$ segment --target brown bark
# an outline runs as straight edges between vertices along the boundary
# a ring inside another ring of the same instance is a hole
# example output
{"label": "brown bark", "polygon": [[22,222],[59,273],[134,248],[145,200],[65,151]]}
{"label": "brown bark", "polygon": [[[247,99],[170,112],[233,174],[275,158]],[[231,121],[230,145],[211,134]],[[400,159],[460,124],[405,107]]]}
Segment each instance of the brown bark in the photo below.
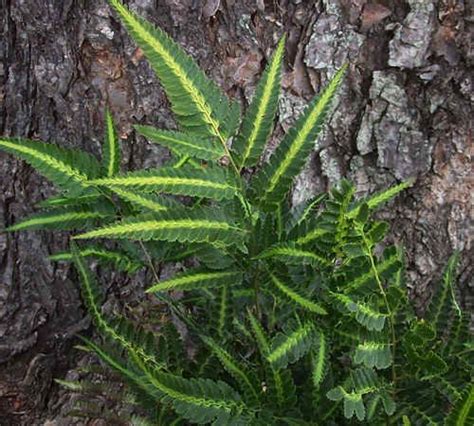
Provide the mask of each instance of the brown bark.
{"label": "brown bark", "polygon": [[[472,85],[472,11],[467,1],[433,0],[351,0],[132,0],[127,4],[169,32],[229,94],[247,102],[267,58],[284,30],[288,35],[286,70],[279,117],[281,134],[310,98],[342,63],[350,62],[350,71],[336,110],[293,194],[296,202],[348,176],[363,193],[381,189],[402,179],[416,177],[416,184],[379,214],[393,224],[391,239],[406,245],[410,286],[416,302],[423,306],[430,294],[429,285],[440,276],[441,267],[455,248],[462,252],[461,285],[464,300],[469,295],[472,252],[469,229],[471,223]],[[162,163],[168,152],[137,138],[130,125],[137,122],[173,127],[169,106],[151,70],[104,0],[0,0],[1,35],[0,42],[0,134],[37,138],[99,154],[103,128],[102,120],[104,107],[108,102],[118,120],[124,148],[123,169],[133,169]],[[71,267],[48,262],[47,255],[67,246],[67,234],[38,232],[0,234],[0,423],[7,425],[41,424],[48,419],[59,424],[72,424],[66,415],[71,395],[60,389],[51,379],[64,377],[67,370],[79,365],[73,335],[89,328]],[[35,204],[53,193],[52,187],[25,164],[0,153],[0,227],[8,225],[33,212]],[[108,309],[140,301],[146,277],[141,275],[131,281],[117,274],[101,272],[103,282],[109,286]]]}

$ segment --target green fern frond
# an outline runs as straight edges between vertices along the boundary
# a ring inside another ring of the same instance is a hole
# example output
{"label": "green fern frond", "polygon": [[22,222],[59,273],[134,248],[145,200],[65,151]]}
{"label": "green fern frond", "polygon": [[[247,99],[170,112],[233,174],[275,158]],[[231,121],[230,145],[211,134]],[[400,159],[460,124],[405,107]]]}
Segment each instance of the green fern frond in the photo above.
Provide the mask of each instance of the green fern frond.
{"label": "green fern frond", "polygon": [[119,0],[109,0],[109,2],[119,15],[122,21],[135,41],[143,51],[157,75],[172,105],[172,110],[176,115],[181,127],[190,133],[196,133],[217,138],[220,142],[225,143],[234,130],[235,116],[239,115],[237,104],[231,102],[226,98],[212,81],[208,79],[202,71],[177,43],[173,41],[159,28],[141,18],[127,8]]}
{"label": "green fern frond", "polygon": [[392,363],[392,356],[389,344],[378,339],[376,340],[368,339],[358,344],[355,351],[354,358],[354,362],[357,364],[362,364],[369,368],[384,369],[389,367]]}
{"label": "green fern frond", "polygon": [[359,421],[363,421],[365,417],[366,412],[362,397],[363,396],[359,392],[353,391],[348,392],[341,386],[339,386],[327,392],[326,396],[333,401],[338,401],[343,400],[344,408],[344,414],[345,418],[350,419],[355,415]]}
{"label": "green fern frond", "polygon": [[310,230],[305,234],[301,236],[295,241],[295,245],[299,245],[300,246],[311,243],[315,240],[330,233],[326,228],[318,226],[316,226],[316,227]]}
{"label": "green fern frond", "polygon": [[[379,276],[387,275],[388,274],[392,275],[396,273],[399,269],[401,265],[399,256],[397,253],[393,253],[388,257],[384,259],[376,265],[377,272]],[[355,278],[344,284],[344,293],[351,293],[356,291],[362,287],[375,280],[375,275],[373,270],[369,270],[369,271]]]}
{"label": "green fern frond", "polygon": [[218,342],[207,336],[200,336],[203,341],[215,355],[219,360],[223,367],[236,381],[239,385],[244,397],[251,406],[256,406],[260,399],[260,393],[257,386],[258,380],[251,372],[240,363],[226,350],[216,343]]}
{"label": "green fern frond", "polygon": [[44,213],[38,213],[30,216],[18,223],[7,228],[6,230],[10,232],[26,230],[42,229],[69,230],[84,227],[93,223],[97,220],[106,218],[111,216],[106,211],[94,210],[84,208],[80,209],[76,208],[58,208]]}
{"label": "green fern frond", "polygon": [[[216,327],[217,335],[222,339],[224,335],[227,330],[227,326],[229,322],[230,312],[231,311],[230,304],[231,303],[230,292],[228,286],[223,286],[220,290],[218,301],[218,314],[216,323]],[[242,276],[238,282],[240,283],[242,279]]]}
{"label": "green fern frond", "polygon": [[294,178],[301,170],[305,164],[329,110],[330,104],[348,66],[343,66],[335,75],[324,90],[309,106],[277,148],[267,164],[258,173],[252,180],[252,188],[261,205],[268,208],[282,201],[290,187]]}
{"label": "green fern frond", "polygon": [[104,176],[111,177],[115,175],[119,172],[120,166],[121,157],[119,141],[118,137],[110,110],[106,109],[105,116],[105,123],[106,129],[105,136],[105,140],[103,148],[103,164]]}
{"label": "green fern frond", "polygon": [[81,151],[67,149],[54,145],[42,142],[24,139],[2,137],[0,140],[0,149],[12,154],[24,160],[28,163],[49,180],[56,185],[75,194],[85,190],[87,180],[97,177],[100,171],[100,166],[97,160],[92,156]]}
{"label": "green fern frond", "polygon": [[446,419],[445,424],[447,426],[463,426],[465,425],[474,424],[474,384],[471,384],[469,388],[465,391],[462,397],[455,403]]}
{"label": "green fern frond", "polygon": [[288,264],[305,264],[329,266],[332,264],[322,256],[314,252],[298,248],[292,243],[286,243],[284,244],[279,244],[271,247],[265,250],[254,258],[257,259],[275,259]]}
{"label": "green fern frond", "polygon": [[338,386],[330,390],[326,395],[330,400],[337,401],[343,400],[344,406],[344,415],[347,419],[351,419],[355,414],[359,421],[363,421],[366,415],[366,411],[363,399],[364,395],[371,394],[380,390],[380,386],[378,382],[377,377],[372,369],[364,368],[358,368],[358,369],[351,371],[351,376],[349,381],[343,386]]}
{"label": "green fern frond", "polygon": [[375,194],[364,199],[357,203],[357,205],[351,209],[348,213],[348,218],[356,218],[360,211],[361,205],[366,204],[369,209],[373,210],[377,208],[382,204],[389,201],[401,192],[413,185],[414,180],[408,180],[381,192]]}
{"label": "green fern frond", "polygon": [[148,396],[152,400],[157,400],[160,395],[142,374],[138,373],[124,362],[110,352],[102,348],[90,340],[80,336],[81,340],[85,342],[87,348],[94,352],[101,360],[114,370],[118,372],[125,379],[138,389]]}
{"label": "green fern frond", "polygon": [[322,315],[326,315],[327,311],[319,304],[314,302],[308,298],[302,295],[296,290],[281,281],[277,276],[270,272],[271,281],[274,285],[285,297],[288,300],[300,307],[311,312]]}
{"label": "green fern frond", "polygon": [[89,181],[89,185],[96,185],[119,188],[134,188],[146,191],[155,191],[177,195],[181,195],[212,198],[218,200],[233,198],[237,190],[236,186],[230,182],[229,176],[225,173],[224,169],[219,168],[215,168],[204,170],[199,170],[183,168],[178,169],[172,168],[163,168],[155,170],[149,170],[129,173],[123,176],[118,176],[110,178],[106,178]]}
{"label": "green fern frond", "polygon": [[252,331],[254,335],[260,351],[262,355],[263,355],[266,359],[270,351],[270,344],[268,339],[265,333],[264,329],[260,323],[251,312],[248,312],[248,316]]}
{"label": "green fern frond", "polygon": [[202,245],[204,246],[198,248],[195,254],[200,263],[204,265],[210,269],[217,269],[217,270],[229,268],[234,262],[231,256],[224,252],[223,248],[218,248],[207,245]]}
{"label": "green fern frond", "polygon": [[438,426],[442,423],[443,417],[441,414],[442,412],[434,401],[424,398],[423,399],[419,398],[418,401],[415,396],[412,402],[404,401],[399,412],[403,413],[410,423],[414,425],[433,426]]}
{"label": "green fern frond", "polygon": [[235,270],[207,271],[199,269],[197,270],[193,270],[178,274],[171,278],[160,282],[154,285],[146,290],[147,293],[175,290],[184,291],[206,289],[218,286],[238,285],[242,280],[242,272]]}
{"label": "green fern frond", "polygon": [[344,294],[331,292],[331,295],[338,304],[346,311],[355,315],[355,319],[362,325],[371,331],[381,331],[384,327],[387,315],[381,313],[367,304],[360,301],[357,301]]}
{"label": "green fern frond", "polygon": [[[97,258],[99,262],[113,265],[119,269],[127,272],[132,273],[143,267],[144,264],[132,258],[125,253],[106,249],[98,246],[92,246],[79,249],[78,254],[81,257],[90,257]],[[50,256],[49,259],[53,261],[73,261],[73,253],[69,251],[64,252],[58,252]]]}
{"label": "green fern frond", "polygon": [[149,344],[144,344],[144,340],[150,340],[149,335],[145,333],[145,337],[142,336],[129,326],[129,324],[123,320],[116,323],[115,325],[108,322],[101,313],[99,300],[100,293],[94,280],[89,270],[80,255],[79,249],[76,244],[71,244],[71,250],[73,255],[73,259],[81,281],[83,298],[88,311],[96,325],[104,334],[123,349],[127,351],[130,356],[136,356],[141,358],[144,363],[153,365],[155,367],[163,367],[162,362],[157,359],[155,353],[151,350]]}
{"label": "green fern frond", "polygon": [[[316,208],[326,199],[327,195],[323,193],[303,202],[292,208],[289,212],[289,216],[286,222],[286,229],[288,233],[295,228],[299,227],[306,222],[308,222],[313,214]],[[298,238],[297,244],[304,244],[305,242],[300,243]]]}
{"label": "green fern frond", "polygon": [[455,253],[449,260],[443,275],[442,283],[439,289],[435,294],[431,302],[427,313],[427,317],[434,328],[441,336],[447,330],[452,311],[456,307],[459,314],[460,310],[455,299],[453,285],[455,279],[456,271],[459,261],[459,253]]}
{"label": "green fern frond", "polygon": [[[473,338],[471,330],[471,321],[470,316],[463,312],[461,315],[454,315],[449,325],[449,329],[447,331],[445,336],[443,336],[444,352],[447,355],[453,355],[460,354],[468,358],[470,353],[472,360],[467,362],[471,365],[470,371],[474,369],[474,363],[472,357],[474,350]],[[442,333],[443,333],[443,330],[438,330]]]}
{"label": "green fern frond", "polygon": [[161,212],[167,210],[168,208],[164,199],[157,196],[153,194],[141,193],[137,191],[130,191],[117,187],[112,187],[108,188],[116,194],[121,198],[131,203],[136,206],[145,211],[157,212]]}
{"label": "green fern frond", "polygon": [[205,242],[213,244],[234,245],[241,245],[245,235],[243,231],[226,217],[218,212],[200,210],[178,211],[158,213],[154,215],[141,215],[94,230],[72,237],[76,239],[105,238],[138,240],[145,241],[153,240],[185,242]]}
{"label": "green fern frond", "polygon": [[177,414],[194,423],[202,424],[214,422],[214,424],[229,424],[231,420],[235,420],[242,416],[243,412],[250,412],[249,408],[243,403],[239,394],[227,384],[221,381],[214,381],[207,379],[186,379],[182,377],[157,370],[152,370],[142,363],[137,357],[134,361],[145,373],[157,391],[161,393],[161,401],[165,404],[172,404],[173,408]]}
{"label": "green fern frond", "polygon": [[312,323],[307,322],[286,333],[280,333],[273,339],[271,349],[267,356],[267,359],[270,363],[282,368],[286,367],[290,363],[294,363],[309,351],[313,342],[314,336],[314,327]]}
{"label": "green fern frond", "polygon": [[71,197],[66,195],[62,195],[54,196],[48,198],[42,201],[37,204],[38,207],[46,208],[65,207],[76,207],[94,203],[99,201],[103,196],[102,194],[98,193],[89,193],[91,194],[80,195]]}
{"label": "green fern frond", "polygon": [[281,78],[281,68],[284,52],[285,42],[286,38],[282,37],[257,87],[251,103],[243,119],[240,132],[232,146],[232,149],[236,154],[237,163],[240,168],[254,166],[258,162],[263,151],[268,138],[273,128],[275,115],[278,107],[278,99],[280,90]]}
{"label": "green fern frond", "polygon": [[168,131],[157,129],[151,126],[137,125],[133,127],[142,135],[151,141],[162,145],[174,152],[176,152],[182,155],[204,160],[216,160],[226,155],[226,154],[222,146],[212,141],[211,139],[174,131]]}
{"label": "green fern frond", "polygon": [[311,353],[312,365],[312,383],[315,390],[319,389],[323,380],[324,380],[327,370],[327,364],[329,356],[328,341],[325,335],[322,331],[318,330],[314,339],[313,349]]}
{"label": "green fern frond", "polygon": [[268,361],[268,356],[270,352],[271,348],[270,344],[264,329],[260,323],[251,312],[248,312],[248,316],[252,332],[254,336],[263,361],[265,366],[265,371],[268,384],[268,389],[267,391],[271,399],[274,397],[275,402],[278,407],[282,408],[286,406],[287,408],[293,404],[296,398],[296,392],[290,371],[278,368],[275,364]]}

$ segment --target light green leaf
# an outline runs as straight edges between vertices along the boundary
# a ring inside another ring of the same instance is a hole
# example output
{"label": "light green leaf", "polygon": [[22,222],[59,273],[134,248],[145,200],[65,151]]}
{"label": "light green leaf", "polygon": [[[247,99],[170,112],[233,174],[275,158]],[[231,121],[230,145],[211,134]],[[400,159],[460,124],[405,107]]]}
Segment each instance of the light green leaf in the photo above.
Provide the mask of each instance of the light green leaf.
{"label": "light green leaf", "polygon": [[164,291],[177,290],[185,291],[194,290],[207,289],[213,287],[217,287],[231,285],[237,285],[241,283],[242,279],[242,273],[236,270],[209,271],[197,269],[178,274],[166,280],[164,280],[152,286],[146,290],[147,293]]}
{"label": "light green leaf", "polygon": [[134,126],[137,131],[151,141],[162,145],[168,148],[172,151],[184,156],[188,156],[204,160],[216,160],[222,157],[226,154],[222,146],[211,139],[174,131],[168,131],[162,130],[149,126]]}
{"label": "light green leaf", "polygon": [[233,198],[237,190],[236,186],[231,182],[228,176],[223,169],[215,168],[204,170],[199,170],[183,168],[178,169],[172,168],[161,168],[161,169],[141,171],[129,173],[125,175],[108,178],[93,180],[88,183],[91,185],[97,185],[112,188],[134,189],[139,189],[143,191],[155,191],[169,194],[213,198],[219,200]]}
{"label": "light green leaf", "polygon": [[306,162],[329,110],[330,105],[341,82],[347,67],[346,64],[338,71],[324,90],[308,107],[274,152],[269,161],[252,180],[252,188],[254,193],[262,206],[271,210],[274,204],[280,203],[286,195],[294,179],[302,169]]}
{"label": "light green leaf", "polygon": [[276,276],[270,272],[271,281],[274,285],[286,298],[299,307],[309,311],[317,314],[326,315],[327,311],[319,304],[314,302],[308,298],[303,296],[296,290],[286,284]]}
{"label": "light green leaf", "polygon": [[112,177],[118,173],[120,168],[120,148],[118,136],[114,125],[113,118],[111,114],[110,110],[106,109],[105,118],[106,130],[104,147],[103,148],[103,161],[104,175],[108,177]]}
{"label": "light green leaf", "polygon": [[172,109],[183,129],[190,133],[199,134],[217,138],[221,143],[225,143],[234,130],[235,122],[235,117],[239,115],[238,108],[235,103],[231,103],[222,93],[212,81],[208,79],[198,66],[184,51],[178,44],[173,41],[160,29],[138,16],[127,8],[119,0],[108,0],[111,5],[119,15],[122,21],[135,41],[143,51],[157,75],[172,105]]}
{"label": "light green leaf", "polygon": [[284,53],[285,37],[282,37],[257,87],[251,103],[246,114],[243,119],[240,132],[232,146],[232,149],[236,154],[238,164],[241,168],[256,165],[262,153],[268,138],[273,128],[275,115],[278,107],[278,102],[281,80],[281,66]]}
{"label": "light green leaf", "polygon": [[153,240],[188,242],[206,242],[216,244],[230,245],[235,244],[239,245],[243,243],[244,231],[218,212],[202,210],[178,211],[170,212],[165,212],[152,215],[141,215],[108,225],[74,237],[76,239],[104,238],[127,239],[146,241]]}
{"label": "light green leaf", "polygon": [[0,149],[12,154],[24,160],[32,166],[40,173],[56,185],[66,190],[71,191],[76,195],[80,192],[84,191],[87,185],[87,180],[98,176],[100,171],[100,166],[96,159],[90,155],[80,151],[67,149],[54,145],[38,141],[15,138],[6,138],[2,137],[0,140]]}

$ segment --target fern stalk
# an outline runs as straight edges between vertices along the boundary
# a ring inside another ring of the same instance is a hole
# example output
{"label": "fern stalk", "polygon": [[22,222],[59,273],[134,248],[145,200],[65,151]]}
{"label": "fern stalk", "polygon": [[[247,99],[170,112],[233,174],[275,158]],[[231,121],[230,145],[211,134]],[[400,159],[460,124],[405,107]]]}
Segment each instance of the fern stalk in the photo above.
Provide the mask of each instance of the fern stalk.
{"label": "fern stalk", "polygon": [[396,352],[396,336],[394,320],[394,315],[392,311],[383,285],[375,263],[374,257],[372,253],[372,245],[367,236],[363,228],[364,224],[356,224],[356,228],[362,238],[366,250],[366,254],[369,259],[370,265],[376,281],[379,290],[384,302],[387,311],[391,336],[392,360],[392,372],[393,394],[395,397],[396,389],[397,376],[396,371],[396,360],[395,356]]}

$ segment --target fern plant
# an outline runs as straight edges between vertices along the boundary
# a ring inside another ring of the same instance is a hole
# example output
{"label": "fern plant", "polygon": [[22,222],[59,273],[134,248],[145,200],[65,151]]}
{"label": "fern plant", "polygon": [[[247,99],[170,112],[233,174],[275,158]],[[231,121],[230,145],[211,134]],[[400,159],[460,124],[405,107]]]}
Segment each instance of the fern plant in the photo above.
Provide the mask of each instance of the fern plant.
{"label": "fern plant", "polygon": [[[69,251],[51,255],[53,261],[74,261],[81,280],[84,302],[103,340],[101,344],[82,337],[84,350],[93,352],[128,384],[134,397],[123,396],[132,406],[141,405],[148,417],[129,416],[132,424],[299,425],[365,424],[462,425],[473,424],[472,344],[468,320],[457,304],[454,285],[458,255],[451,257],[440,286],[423,319],[416,316],[407,298],[402,248],[382,244],[389,225],[372,218],[373,211],[411,185],[408,181],[364,199],[355,199],[355,187],[346,181],[330,191],[293,207],[289,195],[294,178],[300,173],[321,129],[348,66],[343,66],[300,116],[265,164],[261,160],[277,111],[285,37],[281,39],[242,118],[237,104],[227,98],[167,34],[130,11],[118,0],[108,1],[148,58],[172,104],[180,130],[171,131],[140,125],[134,128],[143,136],[170,149],[175,158],[162,168],[121,173],[119,141],[111,113],[106,111],[104,144],[101,162],[90,155],[41,142],[12,138],[0,138],[0,148],[27,161],[63,192],[41,203],[43,211],[7,229],[13,231],[32,229],[84,230],[75,235]],[[131,273],[148,266],[155,276],[146,291],[169,307],[169,319],[154,333],[144,324],[133,324],[124,317],[108,318],[101,312],[102,293],[87,265],[87,257]],[[179,261],[192,266],[165,280],[156,275],[154,264]],[[85,383],[61,382],[69,388],[86,393],[95,388]]]}

